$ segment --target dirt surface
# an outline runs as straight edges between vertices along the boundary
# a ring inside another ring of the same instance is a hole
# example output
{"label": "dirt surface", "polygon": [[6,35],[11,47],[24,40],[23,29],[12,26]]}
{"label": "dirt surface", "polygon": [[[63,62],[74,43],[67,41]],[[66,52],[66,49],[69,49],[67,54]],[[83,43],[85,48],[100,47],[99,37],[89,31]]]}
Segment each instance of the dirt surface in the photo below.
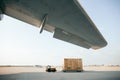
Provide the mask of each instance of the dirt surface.
{"label": "dirt surface", "polygon": [[[13,74],[25,72],[45,72],[46,68],[47,67],[0,67],[0,74]],[[112,67],[104,66],[87,66],[82,68],[84,68],[84,71],[120,71],[120,67],[116,67],[118,66],[114,67],[110,66]],[[58,72],[62,71],[63,68],[61,67],[56,67],[57,71]]]}

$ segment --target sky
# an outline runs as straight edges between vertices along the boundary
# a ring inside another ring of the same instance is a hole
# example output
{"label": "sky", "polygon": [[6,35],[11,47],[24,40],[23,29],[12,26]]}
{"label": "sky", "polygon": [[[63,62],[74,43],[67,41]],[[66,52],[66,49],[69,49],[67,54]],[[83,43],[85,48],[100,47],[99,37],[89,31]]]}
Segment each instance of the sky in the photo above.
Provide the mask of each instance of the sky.
{"label": "sky", "polygon": [[98,50],[86,49],[69,43],[53,38],[53,33],[48,32],[44,30],[42,34],[39,34],[39,29],[36,27],[18,20],[5,15],[4,15],[2,20],[0,22],[0,65],[63,65],[64,58],[82,58],[83,62],[83,65],[95,65],[95,64],[99,65],[103,64],[108,65],[120,65],[120,35],[119,37],[120,31],[120,0],[80,0],[80,3],[89,16],[97,27],[108,43],[109,44],[105,47]]}

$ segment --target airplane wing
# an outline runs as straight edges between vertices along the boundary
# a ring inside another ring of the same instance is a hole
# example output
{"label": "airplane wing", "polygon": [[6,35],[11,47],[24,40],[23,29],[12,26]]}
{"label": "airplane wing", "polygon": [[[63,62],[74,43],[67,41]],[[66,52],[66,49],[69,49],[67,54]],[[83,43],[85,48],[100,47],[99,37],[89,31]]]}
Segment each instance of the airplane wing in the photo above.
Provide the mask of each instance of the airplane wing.
{"label": "airplane wing", "polygon": [[28,23],[37,27],[41,27],[41,33],[43,29],[48,31],[50,32],[54,32],[54,36],[53,37],[67,42],[75,44],[82,47],[87,48],[98,49],[106,46],[107,44],[106,40],[104,38],[96,27],[95,25],[84,10],[79,3],[78,0],[0,0],[0,12],[9,16],[13,17],[22,21]]}

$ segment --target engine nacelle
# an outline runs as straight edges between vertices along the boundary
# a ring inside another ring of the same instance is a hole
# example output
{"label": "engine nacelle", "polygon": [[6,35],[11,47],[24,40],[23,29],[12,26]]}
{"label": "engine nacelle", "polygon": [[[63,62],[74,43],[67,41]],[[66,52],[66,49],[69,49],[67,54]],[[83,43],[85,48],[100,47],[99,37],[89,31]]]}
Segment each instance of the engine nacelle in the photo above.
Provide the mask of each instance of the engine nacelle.
{"label": "engine nacelle", "polygon": [[0,0],[0,20],[2,20],[5,7],[3,0]]}
{"label": "engine nacelle", "polygon": [[0,11],[0,20],[2,20],[3,16],[3,14],[1,10]]}

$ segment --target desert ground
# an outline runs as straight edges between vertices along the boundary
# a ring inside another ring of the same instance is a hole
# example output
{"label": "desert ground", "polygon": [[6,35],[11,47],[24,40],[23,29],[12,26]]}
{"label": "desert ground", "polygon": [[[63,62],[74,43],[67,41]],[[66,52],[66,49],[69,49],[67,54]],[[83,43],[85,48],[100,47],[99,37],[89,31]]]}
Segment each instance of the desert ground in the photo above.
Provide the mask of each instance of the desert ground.
{"label": "desert ground", "polygon": [[[45,66],[41,67],[29,66],[0,66],[0,75],[3,74],[12,74],[26,72],[45,72],[46,68]],[[84,66],[83,69],[85,71],[120,71],[120,66]],[[57,71],[57,72],[61,72],[63,69],[63,67],[62,66],[58,66],[56,67]]]}
{"label": "desert ground", "polygon": [[82,72],[62,72],[62,68],[63,69],[61,66],[57,66],[57,68],[56,66],[57,72],[45,72],[46,68],[44,65],[44,67],[34,66],[1,66],[0,69],[0,80],[120,80],[120,66],[84,66],[84,71]]}

